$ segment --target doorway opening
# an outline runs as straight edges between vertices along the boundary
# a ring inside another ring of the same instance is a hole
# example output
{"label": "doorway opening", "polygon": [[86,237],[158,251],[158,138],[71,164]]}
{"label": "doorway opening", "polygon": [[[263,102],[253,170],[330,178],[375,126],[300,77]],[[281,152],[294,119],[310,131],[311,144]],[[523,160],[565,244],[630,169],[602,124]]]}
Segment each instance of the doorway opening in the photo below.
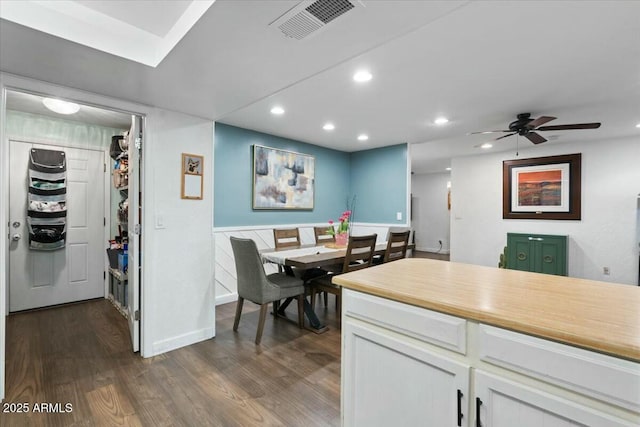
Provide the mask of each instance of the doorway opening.
{"label": "doorway opening", "polygon": [[113,317],[129,324],[132,352],[140,350],[140,288],[141,284],[140,245],[142,187],[141,183],[142,161],[143,117],[102,107],[56,101],[57,106],[68,107],[72,110],[51,110],[46,96],[15,90],[6,90],[5,138],[9,146],[9,239],[7,265],[7,313],[55,307],[63,311],[66,304],[107,298],[123,316]]}

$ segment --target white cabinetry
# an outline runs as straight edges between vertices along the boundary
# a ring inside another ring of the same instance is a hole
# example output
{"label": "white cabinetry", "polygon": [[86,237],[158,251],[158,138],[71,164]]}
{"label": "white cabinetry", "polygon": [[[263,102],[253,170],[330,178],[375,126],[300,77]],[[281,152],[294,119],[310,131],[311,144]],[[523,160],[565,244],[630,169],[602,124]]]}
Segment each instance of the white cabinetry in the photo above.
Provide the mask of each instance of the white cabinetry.
{"label": "white cabinetry", "polygon": [[343,390],[344,414],[344,426],[379,426],[384,427],[396,425],[409,426],[468,426],[466,419],[461,418],[461,424],[457,423],[459,410],[462,415],[466,414],[469,377],[469,367],[465,365],[427,351],[419,345],[405,342],[378,328],[360,325],[355,321],[350,319],[342,325],[348,359],[343,359],[344,386]]}
{"label": "white cabinetry", "polygon": [[481,422],[477,425],[489,427],[561,427],[582,426],[605,427],[630,427],[634,425],[623,420],[606,414],[589,407],[575,403],[555,395],[540,391],[522,384],[477,370],[475,374],[475,392],[476,418],[480,418]]}
{"label": "white cabinetry", "polygon": [[[343,298],[347,295],[342,326],[343,330],[342,389],[343,425],[348,426],[461,426],[468,426],[469,365],[430,350],[425,343],[431,341],[441,342],[448,347],[457,348],[459,344],[464,345],[464,320],[424,310],[387,300],[345,290]],[[433,329],[419,330],[423,325],[432,325]],[[377,319],[373,314],[377,312],[386,314]]]}
{"label": "white cabinetry", "polygon": [[489,326],[473,321],[350,290],[343,289],[342,376],[342,410],[344,426],[387,426],[400,425],[488,427],[562,427],[566,426],[629,427],[640,425],[640,364],[523,334]]}

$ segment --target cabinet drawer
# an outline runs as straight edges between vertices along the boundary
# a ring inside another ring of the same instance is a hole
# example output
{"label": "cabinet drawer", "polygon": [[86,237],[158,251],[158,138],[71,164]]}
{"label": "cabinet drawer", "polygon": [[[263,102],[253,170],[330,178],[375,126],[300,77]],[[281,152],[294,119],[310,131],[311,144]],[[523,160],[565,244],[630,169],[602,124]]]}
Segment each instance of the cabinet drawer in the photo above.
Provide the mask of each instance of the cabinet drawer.
{"label": "cabinet drawer", "polygon": [[479,325],[479,358],[486,362],[504,367],[565,388],[636,412],[640,411],[640,363],[633,362],[594,352],[486,325]]}
{"label": "cabinet drawer", "polygon": [[462,354],[466,354],[466,320],[456,317],[366,294],[354,291],[343,289],[343,315],[353,317],[417,339]]}

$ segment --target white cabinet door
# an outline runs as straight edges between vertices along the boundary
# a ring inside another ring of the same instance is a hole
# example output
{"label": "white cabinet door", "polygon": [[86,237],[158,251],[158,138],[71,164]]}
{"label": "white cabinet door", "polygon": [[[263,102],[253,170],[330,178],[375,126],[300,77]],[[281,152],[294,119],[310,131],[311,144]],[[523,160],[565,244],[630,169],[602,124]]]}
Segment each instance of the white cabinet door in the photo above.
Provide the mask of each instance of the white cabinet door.
{"label": "white cabinet door", "polygon": [[429,352],[419,345],[412,344],[409,339],[399,339],[396,335],[378,327],[362,323],[345,316],[343,326],[342,402],[344,426],[439,426],[468,426],[468,409],[469,367],[446,357]]}
{"label": "white cabinet door", "polygon": [[[631,427],[637,424],[626,421],[547,393],[480,371],[475,371],[475,409],[474,418],[476,427],[559,427],[578,426],[601,427]],[[476,420],[479,415],[480,421]]]}

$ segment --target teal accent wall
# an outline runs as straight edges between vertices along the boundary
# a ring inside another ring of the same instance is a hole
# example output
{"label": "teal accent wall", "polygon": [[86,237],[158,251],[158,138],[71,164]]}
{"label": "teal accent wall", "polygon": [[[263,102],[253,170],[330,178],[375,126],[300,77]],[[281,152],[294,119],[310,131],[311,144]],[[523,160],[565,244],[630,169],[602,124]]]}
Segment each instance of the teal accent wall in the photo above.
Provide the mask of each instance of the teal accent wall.
{"label": "teal accent wall", "polygon": [[[323,223],[330,219],[337,220],[354,196],[356,195],[355,222],[402,224],[406,223],[407,185],[407,144],[403,144],[351,153],[347,153],[216,122],[214,144],[214,227],[290,224]],[[308,154],[315,156],[315,196],[314,209],[306,211],[294,210],[252,210],[252,152],[254,144]],[[396,212],[402,212],[402,221],[396,221]]]}
{"label": "teal accent wall", "polygon": [[[346,209],[346,203],[349,192],[350,174],[350,154],[297,141],[219,123],[215,123],[214,144],[214,227],[266,225],[309,223],[322,223],[332,219],[337,219],[341,212]],[[265,210],[253,211],[252,206],[252,150],[254,144],[287,150],[311,155],[315,157],[315,197],[313,210]]]}
{"label": "teal accent wall", "polygon": [[[402,224],[406,223],[407,217],[407,143],[351,153],[350,182],[350,193],[356,196],[355,222]],[[396,212],[402,212],[402,220],[398,221],[396,217]]]}

